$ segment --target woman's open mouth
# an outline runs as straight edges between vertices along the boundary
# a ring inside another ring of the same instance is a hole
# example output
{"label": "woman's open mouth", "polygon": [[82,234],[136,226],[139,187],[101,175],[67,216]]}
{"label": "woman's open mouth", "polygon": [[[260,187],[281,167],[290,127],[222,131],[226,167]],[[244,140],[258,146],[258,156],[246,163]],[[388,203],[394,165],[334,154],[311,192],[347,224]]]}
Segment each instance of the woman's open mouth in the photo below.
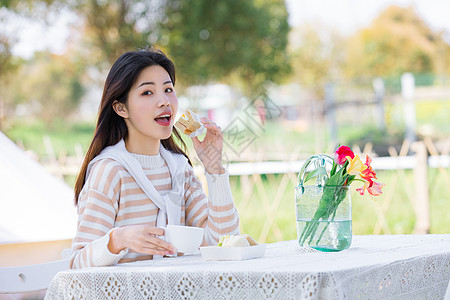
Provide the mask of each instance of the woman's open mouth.
{"label": "woman's open mouth", "polygon": [[156,118],[155,117],[155,122],[162,126],[169,126],[171,123],[171,115],[169,114],[163,114],[165,115],[161,115]]}

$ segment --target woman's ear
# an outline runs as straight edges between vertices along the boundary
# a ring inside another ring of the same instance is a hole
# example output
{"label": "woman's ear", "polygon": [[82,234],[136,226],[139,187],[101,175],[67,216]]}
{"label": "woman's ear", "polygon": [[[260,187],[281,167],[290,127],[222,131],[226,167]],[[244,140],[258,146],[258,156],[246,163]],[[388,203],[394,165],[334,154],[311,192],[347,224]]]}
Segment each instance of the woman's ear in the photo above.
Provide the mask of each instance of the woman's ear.
{"label": "woman's ear", "polygon": [[120,101],[115,100],[112,105],[112,106],[114,110],[117,114],[125,119],[129,117],[127,109],[124,103],[118,102]]}

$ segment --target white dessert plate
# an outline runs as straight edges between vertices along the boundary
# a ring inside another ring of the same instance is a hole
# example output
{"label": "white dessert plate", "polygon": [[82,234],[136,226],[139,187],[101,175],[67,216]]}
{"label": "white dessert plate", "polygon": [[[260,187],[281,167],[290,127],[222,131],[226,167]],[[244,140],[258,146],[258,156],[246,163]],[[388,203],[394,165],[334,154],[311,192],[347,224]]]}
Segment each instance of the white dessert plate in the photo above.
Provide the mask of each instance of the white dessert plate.
{"label": "white dessert plate", "polygon": [[252,246],[244,247],[224,247],[214,246],[200,247],[200,251],[203,259],[206,260],[216,260],[220,261],[235,260],[244,260],[258,258],[263,257],[265,253],[266,244],[260,244]]}

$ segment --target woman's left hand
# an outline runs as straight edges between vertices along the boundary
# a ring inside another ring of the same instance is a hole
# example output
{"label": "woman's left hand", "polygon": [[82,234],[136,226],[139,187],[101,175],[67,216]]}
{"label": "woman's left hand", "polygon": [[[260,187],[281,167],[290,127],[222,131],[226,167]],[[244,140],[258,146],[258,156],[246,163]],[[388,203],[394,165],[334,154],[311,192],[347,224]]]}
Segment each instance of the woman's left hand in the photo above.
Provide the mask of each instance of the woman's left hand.
{"label": "woman's left hand", "polygon": [[199,158],[202,162],[204,166],[207,173],[212,174],[221,174],[225,173],[225,169],[222,164],[223,138],[223,134],[220,127],[216,124],[207,118],[202,117],[201,120],[207,130],[207,132],[203,141],[200,141],[197,136],[192,138],[194,148]]}

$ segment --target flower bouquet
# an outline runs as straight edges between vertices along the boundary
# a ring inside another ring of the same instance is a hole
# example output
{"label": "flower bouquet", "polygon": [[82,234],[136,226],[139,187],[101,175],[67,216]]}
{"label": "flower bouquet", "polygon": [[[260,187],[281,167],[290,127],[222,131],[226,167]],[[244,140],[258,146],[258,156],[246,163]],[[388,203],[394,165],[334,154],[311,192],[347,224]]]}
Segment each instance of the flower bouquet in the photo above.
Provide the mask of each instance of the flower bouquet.
{"label": "flower bouquet", "polygon": [[[348,191],[352,182],[357,181],[364,183],[357,191],[363,196],[366,190],[372,197],[381,195],[384,184],[375,182],[376,174],[371,165],[371,158],[366,155],[366,163],[362,162],[359,156],[354,154],[348,146],[340,146],[335,153],[334,158],[324,155],[315,155],[306,161],[299,176],[299,185],[296,189],[296,195],[297,199],[296,208],[298,237],[300,246],[309,246],[324,251],[339,251],[350,247],[352,234],[351,229],[351,200]],[[308,181],[316,177],[316,185],[303,185]],[[308,168],[312,164],[316,167],[306,175]],[[327,164],[331,169],[328,174]]]}

